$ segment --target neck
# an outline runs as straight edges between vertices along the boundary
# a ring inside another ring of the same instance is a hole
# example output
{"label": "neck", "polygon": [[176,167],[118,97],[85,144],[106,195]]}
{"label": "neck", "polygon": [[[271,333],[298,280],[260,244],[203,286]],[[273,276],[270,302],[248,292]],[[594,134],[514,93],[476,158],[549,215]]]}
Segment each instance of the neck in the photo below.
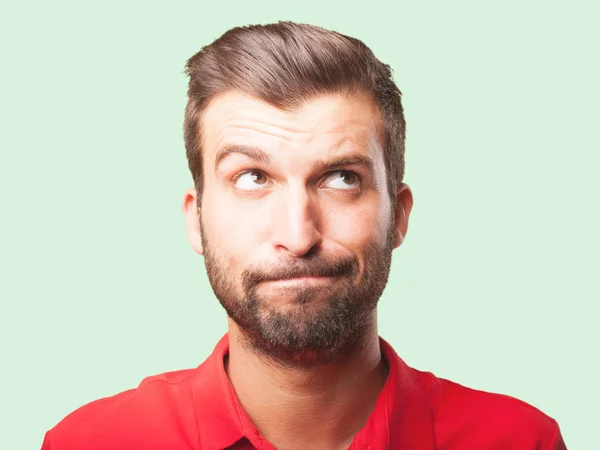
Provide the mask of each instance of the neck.
{"label": "neck", "polygon": [[233,321],[229,318],[229,355],[225,363],[225,368],[240,403],[263,437],[281,450],[310,449],[347,449],[356,433],[363,427],[374,408],[377,397],[384,385],[387,374],[387,365],[381,355],[375,315],[352,352],[324,364],[307,367],[291,367],[272,364],[261,355],[257,355],[248,345],[244,345],[242,332]]}

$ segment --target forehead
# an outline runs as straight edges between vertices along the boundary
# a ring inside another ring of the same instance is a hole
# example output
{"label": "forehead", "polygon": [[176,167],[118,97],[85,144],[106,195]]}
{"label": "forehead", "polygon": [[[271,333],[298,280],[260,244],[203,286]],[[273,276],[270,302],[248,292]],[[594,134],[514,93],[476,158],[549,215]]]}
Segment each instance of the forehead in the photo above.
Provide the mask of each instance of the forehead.
{"label": "forehead", "polygon": [[249,140],[254,144],[263,145],[270,149],[276,147],[329,148],[350,143],[375,145],[381,148],[381,137],[382,119],[380,110],[367,94],[327,94],[308,100],[293,110],[280,109],[260,99],[238,91],[228,91],[213,97],[201,115],[202,147],[204,153],[213,154],[220,147],[226,144],[247,144]]}

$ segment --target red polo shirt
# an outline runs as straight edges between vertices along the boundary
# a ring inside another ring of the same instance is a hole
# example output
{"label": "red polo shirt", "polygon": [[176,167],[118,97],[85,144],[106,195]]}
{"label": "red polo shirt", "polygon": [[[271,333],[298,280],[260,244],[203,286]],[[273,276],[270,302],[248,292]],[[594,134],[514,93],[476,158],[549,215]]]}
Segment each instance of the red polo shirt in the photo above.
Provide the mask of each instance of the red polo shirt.
{"label": "red polo shirt", "polygon": [[[144,379],[138,388],[89,403],[70,414],[46,434],[41,450],[104,450],[163,449],[241,450],[251,449],[274,450],[274,446],[261,436],[238,401],[224,369],[223,359],[230,349],[227,333],[219,342],[207,360],[197,368],[167,373]],[[474,390],[407,366],[386,341],[380,338],[382,354],[389,366],[389,375],[366,424],[357,434],[349,450],[566,450],[556,421],[526,403],[511,397]]]}

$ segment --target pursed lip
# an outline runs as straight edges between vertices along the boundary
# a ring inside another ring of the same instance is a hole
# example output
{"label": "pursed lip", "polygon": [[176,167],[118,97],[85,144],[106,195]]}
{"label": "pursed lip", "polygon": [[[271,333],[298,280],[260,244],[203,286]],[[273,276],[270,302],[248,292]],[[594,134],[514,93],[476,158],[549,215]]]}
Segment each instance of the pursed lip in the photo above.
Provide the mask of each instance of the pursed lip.
{"label": "pursed lip", "polygon": [[336,277],[328,276],[297,276],[299,277],[284,278],[276,280],[270,280],[266,282],[279,283],[290,283],[313,282],[322,282],[331,280]]}

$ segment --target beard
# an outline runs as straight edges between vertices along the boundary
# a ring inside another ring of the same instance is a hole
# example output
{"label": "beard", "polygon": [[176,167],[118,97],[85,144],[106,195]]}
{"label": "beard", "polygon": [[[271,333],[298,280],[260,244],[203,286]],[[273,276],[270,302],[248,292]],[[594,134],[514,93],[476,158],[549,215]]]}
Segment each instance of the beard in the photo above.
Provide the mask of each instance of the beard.
{"label": "beard", "polygon": [[[240,327],[242,344],[271,362],[284,367],[308,367],[318,364],[326,364],[339,357],[350,354],[361,342],[375,319],[374,311],[387,283],[390,269],[394,235],[392,225],[388,230],[385,244],[370,244],[365,252],[364,267],[361,275],[358,258],[354,255],[330,256],[312,251],[301,257],[284,259],[261,267],[249,266],[243,271],[239,280],[232,275],[227,256],[212,248],[201,223],[201,236],[207,273],[212,289],[229,316]],[[261,282],[281,280],[302,276],[335,277],[333,282],[325,286],[311,284],[280,290],[274,288],[266,294],[261,291]],[[277,306],[273,300],[279,296],[287,298],[285,304]]]}

